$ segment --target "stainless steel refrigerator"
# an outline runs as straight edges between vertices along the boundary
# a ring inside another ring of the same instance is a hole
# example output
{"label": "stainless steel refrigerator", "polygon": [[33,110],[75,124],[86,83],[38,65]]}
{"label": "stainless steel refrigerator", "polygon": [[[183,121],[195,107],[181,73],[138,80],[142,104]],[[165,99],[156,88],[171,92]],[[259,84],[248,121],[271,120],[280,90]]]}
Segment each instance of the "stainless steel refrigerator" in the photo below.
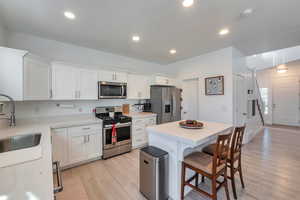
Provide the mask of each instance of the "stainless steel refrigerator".
{"label": "stainless steel refrigerator", "polygon": [[182,90],[177,88],[173,86],[166,86],[154,85],[152,86],[151,87],[151,100],[152,112],[153,112],[157,114],[157,122],[158,124],[175,121],[181,120],[181,92]]}

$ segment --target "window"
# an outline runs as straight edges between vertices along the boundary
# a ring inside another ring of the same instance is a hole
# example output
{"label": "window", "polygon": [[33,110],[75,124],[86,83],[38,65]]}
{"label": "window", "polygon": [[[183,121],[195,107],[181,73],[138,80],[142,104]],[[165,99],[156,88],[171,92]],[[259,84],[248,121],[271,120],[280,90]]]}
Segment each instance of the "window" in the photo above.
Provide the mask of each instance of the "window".
{"label": "window", "polygon": [[269,112],[268,107],[268,88],[260,88],[260,92],[261,96],[264,106],[264,114],[267,115],[268,115]]}

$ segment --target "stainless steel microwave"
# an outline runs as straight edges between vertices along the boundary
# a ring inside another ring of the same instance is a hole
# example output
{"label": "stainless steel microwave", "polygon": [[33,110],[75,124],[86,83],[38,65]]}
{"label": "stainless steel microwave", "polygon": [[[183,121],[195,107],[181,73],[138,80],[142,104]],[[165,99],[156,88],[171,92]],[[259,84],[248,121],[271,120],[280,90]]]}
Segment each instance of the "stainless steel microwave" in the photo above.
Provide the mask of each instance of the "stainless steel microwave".
{"label": "stainless steel microwave", "polygon": [[100,81],[99,83],[98,81],[98,99],[125,99],[127,96],[127,83],[123,83],[111,82]]}

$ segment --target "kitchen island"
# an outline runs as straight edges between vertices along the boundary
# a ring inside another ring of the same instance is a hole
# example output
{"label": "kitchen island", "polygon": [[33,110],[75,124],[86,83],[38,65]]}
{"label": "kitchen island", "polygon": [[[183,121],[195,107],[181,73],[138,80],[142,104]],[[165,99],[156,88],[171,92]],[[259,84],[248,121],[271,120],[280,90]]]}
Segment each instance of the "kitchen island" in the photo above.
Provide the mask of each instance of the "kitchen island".
{"label": "kitchen island", "polygon": [[[232,125],[228,124],[211,122],[203,122],[205,126],[201,129],[184,129],[179,126],[179,121],[154,126],[148,127],[147,130],[149,138],[149,145],[157,147],[164,150],[169,153],[169,197],[174,200],[179,200],[180,198],[181,169],[181,163],[185,156],[197,150],[201,150],[201,148],[208,144],[216,141],[217,135],[227,133],[232,129]],[[192,173],[188,171],[188,176],[192,175]],[[186,194],[188,191],[188,187],[186,187]]]}

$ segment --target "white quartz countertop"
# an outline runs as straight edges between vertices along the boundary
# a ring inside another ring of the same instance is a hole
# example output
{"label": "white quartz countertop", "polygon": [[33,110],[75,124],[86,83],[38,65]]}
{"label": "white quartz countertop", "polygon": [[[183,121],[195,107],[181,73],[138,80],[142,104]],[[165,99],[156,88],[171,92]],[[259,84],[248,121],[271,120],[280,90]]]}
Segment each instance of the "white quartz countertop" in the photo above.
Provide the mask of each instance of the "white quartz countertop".
{"label": "white quartz countertop", "polygon": [[158,114],[150,112],[149,112],[131,112],[128,114],[125,115],[128,116],[129,116],[133,118],[141,118],[154,117]]}
{"label": "white quartz countertop", "polygon": [[[12,128],[10,127],[4,127],[0,128],[0,139],[6,138],[18,135],[22,135],[39,133],[42,134],[40,145],[31,148],[12,151],[8,152],[0,153],[0,167],[3,167],[24,162],[34,160],[40,158],[42,153],[42,149],[45,142],[50,143],[51,128],[61,128],[73,126],[87,125],[88,124],[102,123],[102,120],[97,118],[92,115],[74,115],[70,116],[66,116],[50,117],[39,118],[25,119],[17,120],[17,126]],[[40,157],[35,153],[40,152]]]}
{"label": "white quartz countertop", "polygon": [[204,127],[200,129],[189,129],[181,128],[179,125],[179,121],[175,121],[177,122],[172,122],[153,126],[147,127],[147,130],[149,134],[159,134],[174,140],[180,141],[184,143],[196,146],[203,142],[203,140],[207,140],[211,137],[213,137],[218,134],[223,133],[229,132],[232,128],[232,125],[228,124],[202,121],[204,123]]}
{"label": "white quartz countertop", "polygon": [[3,126],[2,122],[0,126],[0,139],[11,137],[11,136],[22,135],[37,133],[41,133],[41,140],[39,145],[31,148],[24,149],[1,153],[0,154],[0,177],[3,180],[0,184],[0,196],[4,197],[8,200],[24,199],[33,199],[53,200],[53,187],[52,166],[51,133],[51,128],[63,128],[73,126],[78,126],[92,124],[102,123],[102,121],[91,114],[87,115],[80,115],[62,116],[26,119],[17,119],[17,126],[12,128]]}

